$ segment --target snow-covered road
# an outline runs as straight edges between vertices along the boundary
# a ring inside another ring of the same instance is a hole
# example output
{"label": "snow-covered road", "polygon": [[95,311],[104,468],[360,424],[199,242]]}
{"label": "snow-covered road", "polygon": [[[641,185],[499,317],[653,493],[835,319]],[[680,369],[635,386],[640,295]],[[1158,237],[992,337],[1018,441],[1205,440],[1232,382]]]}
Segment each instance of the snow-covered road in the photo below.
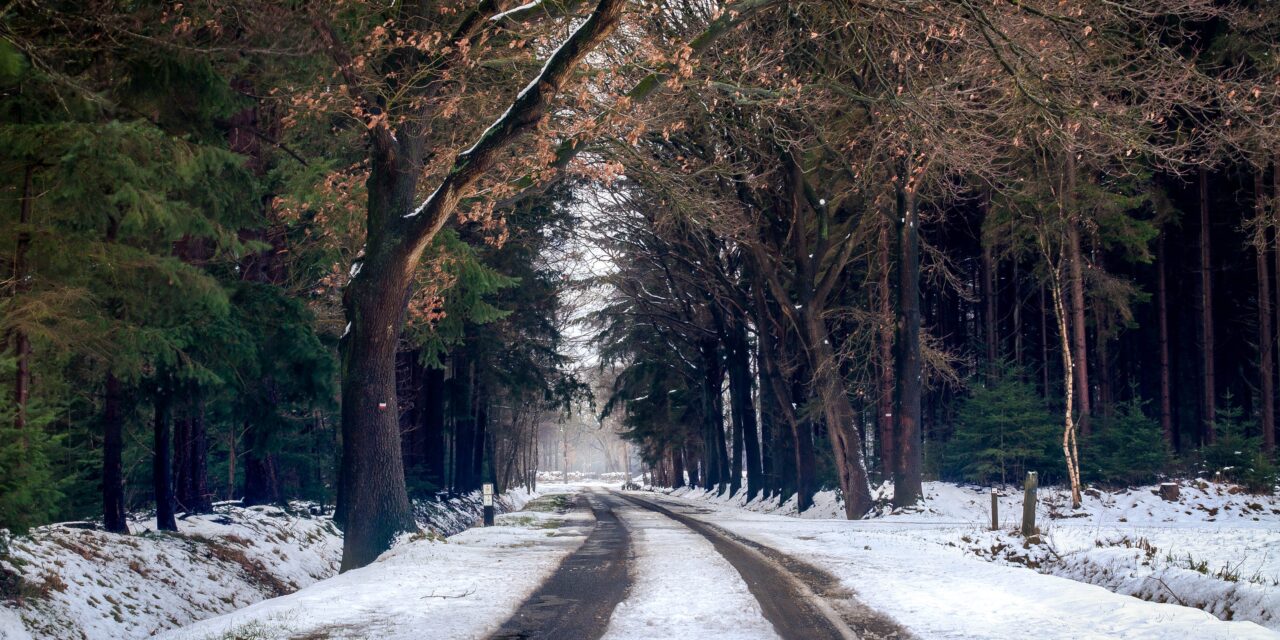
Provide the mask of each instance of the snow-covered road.
{"label": "snow-covered road", "polygon": [[[627,494],[598,487],[544,487],[544,491],[582,492],[578,510],[507,514],[493,529],[473,529],[444,541],[419,540],[398,546],[373,565],[178,632],[178,638],[287,637],[480,639],[518,628],[516,637],[620,640],[686,638],[757,639],[843,637],[995,638],[1111,638],[1280,639],[1279,634],[1249,622],[1225,622],[1200,610],[1145,601],[1067,579],[985,561],[925,539],[904,524],[798,519],[648,492]],[[558,612],[583,618],[549,636],[535,621],[554,618]],[[592,577],[594,557],[613,566]]]}
{"label": "snow-covered road", "polygon": [[608,640],[628,640],[640,638],[709,638],[774,639],[778,637],[740,575],[714,548],[712,544],[696,532],[666,516],[634,506],[622,506],[614,509],[632,533],[633,549],[632,586],[626,599],[615,609],[604,637]]}

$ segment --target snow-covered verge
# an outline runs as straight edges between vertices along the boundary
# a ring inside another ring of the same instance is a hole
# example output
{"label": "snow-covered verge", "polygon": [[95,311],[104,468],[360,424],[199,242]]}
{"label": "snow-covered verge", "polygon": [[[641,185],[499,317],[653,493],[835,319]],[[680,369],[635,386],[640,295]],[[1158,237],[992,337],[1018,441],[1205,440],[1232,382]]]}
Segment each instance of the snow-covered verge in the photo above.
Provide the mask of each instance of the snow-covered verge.
{"label": "snow-covered verge", "polygon": [[449,538],[421,534],[401,542],[370,565],[324,580],[290,595],[268,600],[217,618],[206,620],[161,636],[173,640],[246,640],[277,637],[415,639],[424,637],[457,639],[482,638],[493,632],[562,561],[584,541],[594,522],[588,512],[565,513],[562,502],[540,501],[531,507],[548,508],[499,515],[494,527],[469,529]]}
{"label": "snow-covered verge", "polygon": [[20,618],[26,629],[0,624],[0,637],[71,638],[135,638],[296,590],[335,573],[341,552],[341,535],[328,517],[312,516],[307,508],[287,512],[275,506],[242,507],[223,503],[214,514],[192,516],[178,520],[178,533],[155,532],[155,520],[131,522],[132,535],[114,534],[70,523],[44,526],[10,540],[0,562],[0,572],[21,578],[5,607],[10,619]]}
{"label": "snow-covered verge", "polygon": [[[241,507],[233,503],[220,503],[214,513],[178,519],[178,533],[156,532],[154,519],[130,521],[131,536],[100,531],[88,523],[62,523],[35,528],[28,534],[0,539],[0,640],[35,638],[138,638],[245,607],[260,601],[293,592],[336,574],[341,557],[342,535],[327,515],[312,515],[312,506],[296,502],[288,511],[275,506]],[[441,535],[452,535],[469,527],[481,514],[479,494],[414,504],[422,526]],[[532,496],[521,488],[499,497],[499,511],[521,508]]]}
{"label": "snow-covered verge", "polygon": [[[893,511],[883,506],[870,519],[842,525],[847,528],[927,542],[1000,564],[1021,566],[1158,603],[1176,603],[1208,612],[1223,620],[1247,620],[1280,631],[1280,497],[1249,495],[1234,486],[1196,481],[1182,482],[1178,501],[1162,501],[1155,486],[1112,493],[1089,489],[1079,510],[1070,509],[1068,495],[1058,488],[1041,489],[1037,518],[1043,543],[1030,545],[1017,533],[1022,507],[1022,493],[1010,487],[999,492],[1000,530],[990,531],[990,489],[926,482],[923,508]],[[669,494],[704,503],[764,513],[795,516],[795,501],[779,504],[774,500],[746,501],[744,494],[733,497],[698,490],[678,489]],[[814,506],[800,516],[805,520],[841,519],[842,506],[833,491],[817,495]],[[887,498],[892,487],[881,487],[877,494]]]}

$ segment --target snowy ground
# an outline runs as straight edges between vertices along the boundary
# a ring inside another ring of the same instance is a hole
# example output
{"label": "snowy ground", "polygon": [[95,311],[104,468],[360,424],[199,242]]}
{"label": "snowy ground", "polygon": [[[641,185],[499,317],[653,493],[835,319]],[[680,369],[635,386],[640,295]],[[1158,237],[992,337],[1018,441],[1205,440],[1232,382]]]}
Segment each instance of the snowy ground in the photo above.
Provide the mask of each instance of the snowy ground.
{"label": "snowy ground", "polygon": [[[299,504],[288,512],[273,506],[240,507],[233,504],[219,504],[215,513],[178,519],[179,533],[156,533],[154,520],[130,522],[133,535],[112,534],[72,523],[43,526],[0,545],[0,580],[21,576],[20,597],[0,603],[0,640],[24,640],[28,638],[139,638],[249,606],[260,601],[293,592],[336,574],[341,554],[341,534],[328,517],[311,515],[308,505]],[[420,521],[443,536],[466,529],[480,514],[479,496],[463,496],[440,502],[416,504]],[[521,491],[504,496],[505,508],[519,508],[530,497]]]}
{"label": "snowy ground", "polygon": [[[1198,622],[1181,607],[1158,608],[1157,602],[1180,603],[1209,612],[1224,620],[1247,620],[1280,631],[1280,499],[1252,496],[1225,485],[1184,482],[1178,502],[1164,502],[1148,487],[1118,493],[1090,492],[1081,510],[1071,512],[1061,492],[1043,489],[1038,519],[1046,544],[1027,546],[1015,532],[1021,511],[1021,493],[1009,489],[1000,497],[1001,531],[989,531],[990,495],[986,491],[943,483],[927,483],[925,509],[882,514],[869,520],[851,522],[840,520],[841,507],[832,493],[819,494],[815,507],[796,519],[794,505],[726,497],[684,488],[671,494],[715,511],[704,518],[787,552],[820,560],[820,566],[847,567],[839,576],[860,592],[869,591],[866,600],[929,637],[1000,637],[1004,607],[1024,613],[1007,623],[1010,637],[1030,627],[1031,614],[1047,606],[1026,597],[1039,591],[1047,603],[1077,596],[1101,612],[1114,605],[1113,614],[1087,617],[1086,624],[1053,621],[1058,605],[1045,612],[1041,623],[1065,630],[1065,637],[1116,636],[1141,637],[1143,615],[1169,620],[1173,610],[1189,637],[1213,637],[1216,620]],[[930,610],[945,611],[952,600],[957,617],[990,620],[991,628],[946,633],[951,623],[931,628],[919,615]],[[1101,598],[1084,585],[1058,582],[1051,589],[1024,567],[1153,601]],[[895,564],[924,584],[887,591],[874,566],[889,571]],[[992,567],[966,563],[960,572],[951,574],[956,556],[995,561]],[[943,586],[934,594],[926,586],[935,580]],[[993,602],[991,611],[982,613],[986,602]]]}
{"label": "snowy ground", "polygon": [[347,572],[299,591],[161,635],[172,640],[209,640],[296,637],[408,639],[431,638],[481,638],[497,628],[569,552],[579,546],[594,523],[589,512],[523,511],[500,515],[494,527],[469,529],[451,537],[421,536],[403,541],[369,566]]}
{"label": "snowy ground", "polygon": [[738,573],[703,536],[665,516],[635,507],[614,510],[631,532],[634,554],[632,562],[632,584],[625,600],[617,605],[603,640],[628,640],[646,638],[693,638],[776,639],[772,625],[764,618],[759,605]]}

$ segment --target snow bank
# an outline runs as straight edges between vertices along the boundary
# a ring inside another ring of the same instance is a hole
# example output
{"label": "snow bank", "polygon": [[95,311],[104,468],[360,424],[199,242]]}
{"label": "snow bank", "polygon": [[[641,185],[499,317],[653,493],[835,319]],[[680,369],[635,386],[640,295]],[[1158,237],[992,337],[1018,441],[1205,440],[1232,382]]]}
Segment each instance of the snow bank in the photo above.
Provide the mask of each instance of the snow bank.
{"label": "snow bank", "polygon": [[341,574],[286,596],[268,600],[230,614],[206,620],[161,636],[174,640],[219,640],[224,638],[333,637],[396,639],[485,637],[513,613],[519,604],[584,540],[594,523],[589,514],[528,511],[499,516],[495,527],[469,529],[447,539],[436,535],[418,535],[399,544],[368,566]]}
{"label": "snow bank", "polygon": [[9,541],[9,552],[0,558],[0,570],[20,575],[24,587],[14,609],[3,607],[8,619],[21,618],[29,634],[37,638],[137,638],[295,590],[335,573],[341,553],[341,535],[328,517],[312,516],[306,508],[286,512],[275,506],[242,507],[223,503],[215,513],[179,519],[179,533],[156,532],[154,520],[130,523],[135,535],[114,534],[71,523],[44,526]]}
{"label": "snow bank", "polygon": [[[0,640],[35,638],[138,638],[246,607],[262,600],[288,594],[337,574],[342,550],[342,534],[327,515],[312,515],[312,505],[296,503],[287,511],[275,506],[241,507],[234,503],[219,503],[214,513],[178,519],[178,533],[155,532],[155,520],[130,522],[132,536],[96,530],[91,523],[64,523],[45,526],[8,540],[8,552],[0,544],[0,588],[8,577],[14,586],[0,593],[10,599],[0,603]],[[414,503],[421,526],[443,537],[459,533],[477,521],[483,512],[479,492],[468,495]],[[498,497],[498,512],[520,509],[534,494],[519,488]]]}
{"label": "snow bank", "polygon": [[[1026,567],[1158,603],[1176,603],[1206,611],[1223,620],[1247,620],[1280,631],[1280,497],[1251,495],[1232,485],[1193,480],[1181,483],[1178,501],[1162,501],[1155,485],[1114,492],[1088,489],[1080,509],[1071,509],[1068,492],[1059,488],[1041,488],[1037,516],[1044,544],[1028,546],[1018,533],[1023,494],[1017,487],[1000,488],[1000,531],[990,532],[990,489],[937,482],[925,483],[926,502],[920,507],[893,511],[886,502],[893,489],[887,484],[875,492],[879,505],[870,518],[851,525],[857,529],[908,534],[914,539],[952,548],[995,563]],[[795,498],[780,504],[777,499],[747,501],[744,493],[733,496],[686,488],[668,492],[673,496],[760,513],[796,516]],[[843,506],[834,491],[815,495],[815,506],[799,516],[805,520],[843,519]]]}

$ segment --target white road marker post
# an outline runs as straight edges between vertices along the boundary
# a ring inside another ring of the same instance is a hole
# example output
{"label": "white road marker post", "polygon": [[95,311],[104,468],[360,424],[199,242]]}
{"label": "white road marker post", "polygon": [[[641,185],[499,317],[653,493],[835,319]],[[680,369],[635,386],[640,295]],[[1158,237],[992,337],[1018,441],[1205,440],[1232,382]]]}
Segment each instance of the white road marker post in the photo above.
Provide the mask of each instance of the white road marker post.
{"label": "white road marker post", "polygon": [[482,487],[483,491],[482,503],[483,505],[483,526],[488,527],[494,525],[495,512],[494,507],[494,483],[484,483]]}
{"label": "white road marker post", "polygon": [[1037,529],[1035,525],[1038,478],[1037,472],[1029,470],[1024,483],[1024,492],[1023,513],[1021,531],[1023,536],[1030,541],[1039,542]]}

